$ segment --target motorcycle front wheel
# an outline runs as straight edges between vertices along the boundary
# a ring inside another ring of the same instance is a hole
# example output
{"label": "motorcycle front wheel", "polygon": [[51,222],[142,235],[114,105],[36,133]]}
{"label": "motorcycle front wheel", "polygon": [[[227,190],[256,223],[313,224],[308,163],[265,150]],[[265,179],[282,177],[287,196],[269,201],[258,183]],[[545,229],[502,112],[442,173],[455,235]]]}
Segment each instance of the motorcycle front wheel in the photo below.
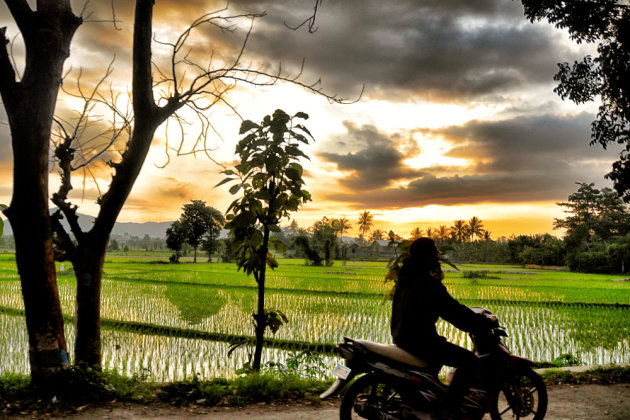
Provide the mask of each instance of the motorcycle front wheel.
{"label": "motorcycle front wheel", "polygon": [[398,419],[402,418],[401,412],[402,398],[392,381],[382,375],[372,374],[367,374],[357,379],[347,390],[342,401],[340,411],[340,420],[348,420],[361,418],[370,419]]}
{"label": "motorcycle front wheel", "polygon": [[515,372],[502,386],[496,402],[490,411],[492,420],[511,419],[521,419],[542,420],[546,413],[548,400],[546,387],[541,377],[531,369],[526,369]]}

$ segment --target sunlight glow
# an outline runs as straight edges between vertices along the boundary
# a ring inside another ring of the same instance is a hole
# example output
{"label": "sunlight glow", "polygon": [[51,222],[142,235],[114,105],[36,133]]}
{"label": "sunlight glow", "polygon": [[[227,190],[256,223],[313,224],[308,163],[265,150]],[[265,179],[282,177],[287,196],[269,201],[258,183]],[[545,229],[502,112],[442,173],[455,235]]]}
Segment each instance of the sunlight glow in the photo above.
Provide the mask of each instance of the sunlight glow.
{"label": "sunlight glow", "polygon": [[445,156],[452,148],[451,143],[439,138],[424,136],[416,132],[413,136],[422,152],[415,157],[407,159],[403,162],[408,166],[415,169],[428,168],[436,166],[450,166],[465,167],[474,165],[475,163],[472,159],[454,158]]}

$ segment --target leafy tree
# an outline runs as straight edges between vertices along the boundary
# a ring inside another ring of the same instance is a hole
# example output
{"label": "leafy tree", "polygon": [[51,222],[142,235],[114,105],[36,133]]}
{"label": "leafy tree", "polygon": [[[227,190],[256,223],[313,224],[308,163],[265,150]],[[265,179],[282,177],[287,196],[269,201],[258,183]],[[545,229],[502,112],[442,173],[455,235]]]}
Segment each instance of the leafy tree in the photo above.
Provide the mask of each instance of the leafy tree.
{"label": "leafy tree", "polygon": [[370,231],[373,226],[373,217],[369,211],[365,210],[359,214],[358,224],[361,238],[365,238],[367,233]]}
{"label": "leafy tree", "polygon": [[116,251],[119,250],[120,247],[118,241],[114,239],[109,242],[109,247],[112,251]]}
{"label": "leafy tree", "polygon": [[577,183],[579,189],[570,195],[567,202],[557,203],[566,209],[567,217],[560,219],[554,219],[554,229],[562,228],[567,230],[566,234],[569,242],[589,242],[600,239],[606,241],[615,236],[623,236],[630,232],[630,216],[624,203],[612,189],[606,187],[600,190],[594,187],[594,183]]}
{"label": "leafy tree", "polygon": [[212,262],[212,255],[218,252],[220,247],[218,239],[219,233],[214,234],[206,234],[203,239],[201,245],[201,249],[206,252],[208,258],[208,262]]}
{"label": "leafy tree", "polygon": [[605,176],[612,180],[616,190],[626,203],[630,201],[630,85],[627,80],[630,69],[630,5],[618,0],[576,1],[556,1],[522,0],[527,18],[532,22],[545,19],[559,28],[566,29],[573,41],[597,44],[597,55],[593,57],[589,55],[571,65],[567,62],[558,64],[560,70],[553,78],[560,83],[554,90],[563,100],[567,98],[578,104],[593,101],[597,96],[601,101],[596,119],[592,124],[591,144],[598,143],[606,148],[608,144],[618,143],[626,146],[619,156],[619,160],[613,163],[612,171]]}
{"label": "leafy tree", "polygon": [[307,265],[320,266],[322,265],[322,258],[316,250],[310,245],[309,237],[304,234],[297,236],[294,241],[296,248],[301,249],[306,259]]}
{"label": "leafy tree", "polygon": [[174,221],[171,225],[166,231],[166,241],[167,247],[173,251],[174,253],[170,260],[173,262],[178,262],[181,255],[181,251],[184,244],[186,240],[186,232],[180,221]]}
{"label": "leafy tree", "polygon": [[522,265],[528,264],[547,265],[564,265],[566,253],[566,247],[564,242],[557,238],[549,234],[539,234],[537,235],[520,235],[509,239],[507,243],[508,250],[511,261]]}
{"label": "leafy tree", "polygon": [[235,149],[241,161],[235,168],[222,171],[227,177],[217,185],[239,180],[230,189],[230,193],[236,194],[241,190],[241,197],[233,201],[227,212],[227,227],[234,235],[233,247],[237,260],[238,270],[243,269],[248,275],[253,274],[258,286],[258,299],[257,312],[253,315],[255,330],[255,350],[252,365],[253,370],[260,370],[263,341],[267,326],[275,333],[282,323],[287,321],[286,316],[278,310],[269,310],[265,308],[265,277],[267,264],[273,269],[278,264],[270,252],[270,232],[280,230],[279,224],[281,219],[298,210],[303,203],[312,200],[309,192],[303,189],[304,182],[302,178],[303,168],[297,161],[301,158],[309,159],[300,149],[300,144],[308,144],[311,137],[309,130],[298,121],[309,118],[307,114],[300,112],[291,116],[281,110],[277,110],[270,116],[266,115],[260,125],[249,120],[242,122],[239,134],[245,135],[239,142]]}
{"label": "leafy tree", "polygon": [[338,230],[335,225],[335,219],[331,220],[325,216],[320,220],[315,222],[311,228],[311,231],[316,252],[323,256],[323,260],[327,266],[331,266],[334,255],[334,252],[338,245],[336,233]]}
{"label": "leafy tree", "polygon": [[207,206],[203,200],[192,200],[191,202],[182,206],[183,211],[180,217],[179,221],[186,236],[186,242],[194,248],[194,261],[196,264],[197,254],[197,249],[202,243],[206,239],[210,236],[209,240],[212,248],[214,242],[225,222],[225,220],[221,212],[211,206]]}
{"label": "leafy tree", "polygon": [[511,258],[507,243],[502,243],[490,240],[488,241],[460,242],[440,247],[446,253],[452,261],[460,263],[515,263]]}

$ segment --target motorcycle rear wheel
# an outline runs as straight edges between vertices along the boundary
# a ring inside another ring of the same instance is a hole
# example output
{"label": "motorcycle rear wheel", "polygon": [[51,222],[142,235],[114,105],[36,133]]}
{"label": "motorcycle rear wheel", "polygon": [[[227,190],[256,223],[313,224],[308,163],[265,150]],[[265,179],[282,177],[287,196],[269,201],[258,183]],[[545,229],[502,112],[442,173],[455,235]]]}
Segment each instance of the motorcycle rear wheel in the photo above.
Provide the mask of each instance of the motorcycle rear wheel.
{"label": "motorcycle rear wheel", "polygon": [[401,410],[402,398],[400,394],[396,389],[396,385],[390,380],[382,375],[372,374],[368,374],[358,378],[347,390],[342,401],[340,411],[340,420],[348,420],[361,418],[372,419],[377,419],[388,418],[397,419],[402,418]]}
{"label": "motorcycle rear wheel", "polygon": [[511,419],[521,419],[542,420],[546,414],[548,399],[546,387],[541,377],[531,369],[524,369],[517,372],[507,381],[502,386],[496,402],[490,411],[492,420]]}

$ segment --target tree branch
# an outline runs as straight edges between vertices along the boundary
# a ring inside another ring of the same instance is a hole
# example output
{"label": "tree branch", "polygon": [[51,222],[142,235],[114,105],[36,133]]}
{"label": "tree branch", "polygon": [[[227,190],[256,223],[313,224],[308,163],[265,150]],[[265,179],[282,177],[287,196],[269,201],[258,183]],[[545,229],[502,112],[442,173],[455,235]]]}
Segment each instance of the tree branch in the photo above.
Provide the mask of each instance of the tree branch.
{"label": "tree branch", "polygon": [[5,0],[5,4],[6,3],[20,31],[23,35],[25,39],[29,37],[33,30],[32,23],[34,13],[28,4],[26,0]]}
{"label": "tree branch", "polygon": [[13,91],[17,83],[15,79],[16,75],[15,71],[11,63],[10,57],[8,53],[7,46],[10,42],[6,37],[6,27],[2,27],[0,30],[0,91],[5,101],[13,97]]}
{"label": "tree branch", "polygon": [[137,0],[135,12],[133,46],[133,77],[132,88],[134,113],[137,120],[152,119],[156,111],[156,105],[154,100],[152,86],[151,46],[152,36],[152,30],[153,0]]}
{"label": "tree branch", "polygon": [[303,26],[307,24],[308,32],[312,34],[316,32],[318,28],[314,26],[315,24],[319,6],[321,6],[323,0],[315,0],[314,9],[312,15],[310,16],[301,23],[294,27],[288,25],[285,20],[284,25],[291,30],[297,30]]}
{"label": "tree branch", "polygon": [[52,229],[55,235],[53,240],[55,244],[55,259],[58,261],[63,261],[68,260],[73,261],[76,253],[76,246],[64,228],[60,221],[62,217],[60,210],[56,210],[50,217]]}

